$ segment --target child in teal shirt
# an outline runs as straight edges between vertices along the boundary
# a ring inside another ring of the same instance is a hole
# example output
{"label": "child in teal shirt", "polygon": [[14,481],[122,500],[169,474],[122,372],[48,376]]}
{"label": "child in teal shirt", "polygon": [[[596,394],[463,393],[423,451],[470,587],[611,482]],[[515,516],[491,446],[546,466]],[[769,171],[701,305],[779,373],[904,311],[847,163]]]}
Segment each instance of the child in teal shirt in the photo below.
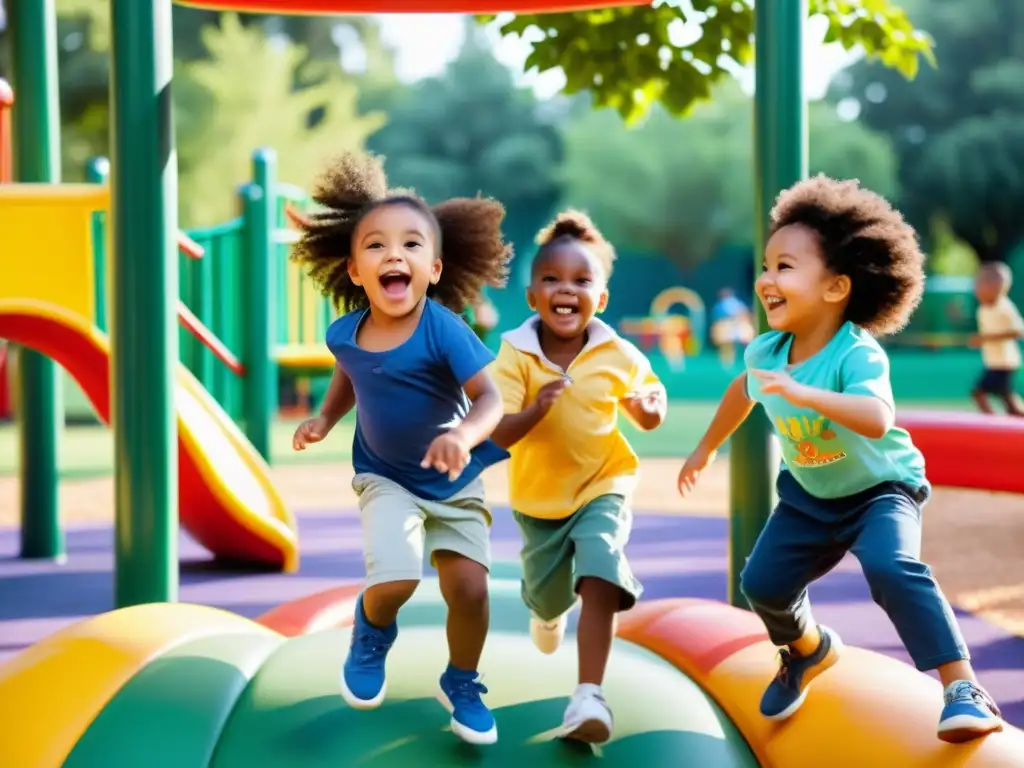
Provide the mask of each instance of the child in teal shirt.
{"label": "child in teal shirt", "polygon": [[837,662],[842,648],[837,633],[814,622],[807,594],[808,585],[834,568],[848,551],[860,561],[875,601],[886,611],[918,669],[937,670],[944,687],[944,704],[937,733],[945,742],[963,742],[1003,729],[999,709],[975,679],[967,648],[949,604],[921,557],[921,511],[930,494],[923,459],[907,432],[894,426],[895,411],[887,356],[874,337],[901,330],[920,301],[924,284],[924,260],[914,231],[885,200],[850,181],[837,181],[818,176],[782,192],[771,215],[769,238],[756,291],[773,330],[758,337],[745,351],[746,370],[730,385],[704,438],[679,473],[680,492],[688,493],[719,447],[760,402],[778,434],[784,460],[777,482],[779,502],[753,549],[741,576],[741,591],[765,624],[772,642],[782,647],[780,669],[762,697],[761,713],[777,721],[791,716],[804,701],[810,681]]}

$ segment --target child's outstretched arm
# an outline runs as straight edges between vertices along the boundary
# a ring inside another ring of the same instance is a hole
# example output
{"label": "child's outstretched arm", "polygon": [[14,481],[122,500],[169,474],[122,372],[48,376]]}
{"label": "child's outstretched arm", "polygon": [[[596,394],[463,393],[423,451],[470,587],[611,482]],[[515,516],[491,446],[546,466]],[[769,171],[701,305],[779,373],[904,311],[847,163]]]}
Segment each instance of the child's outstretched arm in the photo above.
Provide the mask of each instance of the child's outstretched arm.
{"label": "child's outstretched arm", "polygon": [[534,402],[518,413],[509,413],[504,415],[491,437],[496,444],[507,450],[526,436],[533,428],[549,411],[558,397],[570,383],[567,378],[559,378],[541,387]]}
{"label": "child's outstretched arm", "polygon": [[807,386],[794,381],[787,373],[780,371],[751,371],[759,379],[763,393],[780,395],[793,404],[816,412],[827,419],[865,437],[876,439],[883,437],[894,424],[895,414],[891,406],[877,396],[844,393]]}
{"label": "child's outstretched arm", "polygon": [[746,373],[741,373],[733,381],[727,389],[709,426],[697,447],[687,459],[678,476],[678,487],[681,494],[685,495],[692,491],[701,473],[712,461],[716,452],[744,421],[750,413],[754,404],[747,394],[746,385]]}
{"label": "child's outstretched arm", "polygon": [[635,425],[643,430],[648,431],[658,428],[663,422],[667,413],[667,394],[664,386],[660,382],[649,386],[638,392],[632,392],[620,401],[620,405],[626,412]]}
{"label": "child's outstretched arm", "polygon": [[447,474],[452,482],[458,478],[470,460],[470,451],[489,437],[501,419],[503,407],[501,395],[488,370],[481,370],[463,384],[463,388],[472,403],[470,410],[460,424],[435,438],[430,445],[421,462],[423,468],[432,467],[438,471]]}
{"label": "child's outstretched arm", "polygon": [[324,398],[318,415],[301,423],[293,436],[293,449],[297,451],[304,450],[307,445],[321,441],[333,428],[355,405],[355,394],[351,381],[340,365],[336,364],[327,393]]}
{"label": "child's outstretched arm", "polygon": [[503,405],[501,395],[490,373],[486,369],[479,372],[465,383],[463,388],[473,405],[461,423],[454,430],[472,449],[491,436],[502,417]]}

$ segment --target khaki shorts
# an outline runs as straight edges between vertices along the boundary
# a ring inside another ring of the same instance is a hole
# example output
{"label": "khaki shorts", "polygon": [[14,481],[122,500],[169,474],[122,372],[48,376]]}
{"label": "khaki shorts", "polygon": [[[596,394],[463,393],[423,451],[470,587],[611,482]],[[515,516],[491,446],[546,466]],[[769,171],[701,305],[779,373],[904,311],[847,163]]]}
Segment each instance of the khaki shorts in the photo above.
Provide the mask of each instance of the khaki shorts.
{"label": "khaki shorts", "polygon": [[419,498],[391,480],[369,473],[360,473],[353,478],[352,487],[358,496],[364,537],[364,553],[367,576],[365,586],[403,580],[421,580],[425,553],[429,555],[431,564],[436,565],[434,555],[440,551],[454,552],[490,568],[490,548],[489,531],[491,516],[483,501],[484,490],[482,480],[477,478],[457,494],[443,501],[432,501]]}

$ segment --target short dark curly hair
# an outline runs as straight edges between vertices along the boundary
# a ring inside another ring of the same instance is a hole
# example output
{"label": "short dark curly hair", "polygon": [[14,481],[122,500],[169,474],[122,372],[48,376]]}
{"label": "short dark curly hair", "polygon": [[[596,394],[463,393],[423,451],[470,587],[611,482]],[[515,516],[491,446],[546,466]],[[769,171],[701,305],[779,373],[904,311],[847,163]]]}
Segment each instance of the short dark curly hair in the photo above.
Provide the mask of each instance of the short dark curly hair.
{"label": "short dark curly hair", "polygon": [[438,252],[445,264],[441,280],[428,288],[428,296],[458,313],[478,301],[485,286],[503,287],[507,281],[512,248],[504,239],[500,228],[506,211],[498,201],[481,197],[449,199],[432,207],[410,190],[389,190],[381,159],[371,154],[345,153],[329,164],[316,183],[312,198],[323,209],[296,219],[303,233],[292,254],[292,259],[306,269],[310,277],[341,311],[350,311],[368,306],[368,299],[363,289],[352,282],[348,272],[348,264],[352,254],[352,239],[361,220],[371,211],[383,205],[406,205],[416,210],[429,221],[434,231]]}
{"label": "short dark curly hair", "polygon": [[905,327],[922,298],[925,280],[924,260],[915,231],[883,197],[862,187],[858,180],[838,180],[819,175],[794,185],[780,194],[770,214],[768,237],[784,227],[800,225],[817,233],[823,258],[829,271],[850,277],[851,292],[845,318],[876,336],[893,334]]}
{"label": "short dark curly hair", "polygon": [[614,248],[604,237],[586,213],[572,209],[568,209],[556,215],[555,219],[538,233],[535,240],[539,246],[532,263],[534,270],[554,248],[565,243],[575,241],[582,243],[600,264],[604,270],[606,279],[610,278],[616,255]]}

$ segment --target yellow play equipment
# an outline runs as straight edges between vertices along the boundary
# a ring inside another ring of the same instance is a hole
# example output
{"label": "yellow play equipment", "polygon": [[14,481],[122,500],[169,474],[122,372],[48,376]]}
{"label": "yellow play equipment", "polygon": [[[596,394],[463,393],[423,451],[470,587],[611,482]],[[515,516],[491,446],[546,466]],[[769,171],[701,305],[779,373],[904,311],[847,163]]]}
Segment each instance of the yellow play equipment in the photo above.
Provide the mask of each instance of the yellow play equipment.
{"label": "yellow play equipment", "polygon": [[[109,187],[99,185],[0,184],[0,231],[4,240],[0,263],[0,337],[53,358],[71,374],[90,400],[100,418],[109,423],[110,409],[109,339],[96,325],[97,306],[96,269],[93,242],[93,213],[109,208]],[[176,398],[178,438],[180,518],[182,526],[200,543],[219,557],[295,571],[299,563],[296,522],[271,482],[267,464],[224,411],[184,366],[178,365]],[[181,306],[189,327],[195,330],[197,320]],[[150,254],[125,254],[124,258],[150,258]]]}
{"label": "yellow play equipment", "polygon": [[[705,304],[696,291],[680,286],[673,286],[662,291],[651,301],[648,317],[624,317],[619,324],[622,333],[639,338],[642,347],[653,341],[657,342],[659,350],[673,370],[682,370],[686,356],[697,356],[702,349],[705,332]],[[686,310],[686,314],[671,312],[677,306],[681,306]]]}

